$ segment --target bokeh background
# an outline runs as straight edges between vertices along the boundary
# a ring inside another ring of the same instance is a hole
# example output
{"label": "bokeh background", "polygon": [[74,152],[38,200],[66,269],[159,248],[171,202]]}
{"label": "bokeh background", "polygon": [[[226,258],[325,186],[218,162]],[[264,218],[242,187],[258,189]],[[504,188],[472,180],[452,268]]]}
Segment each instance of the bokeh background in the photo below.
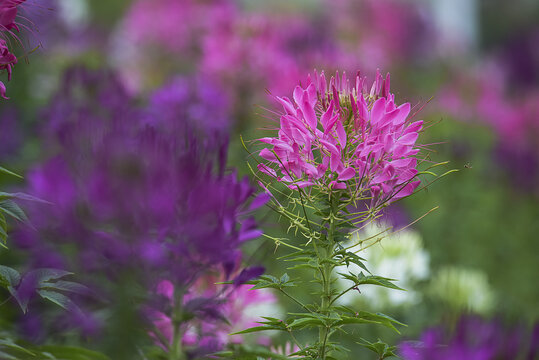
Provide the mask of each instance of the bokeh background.
{"label": "bokeh background", "polygon": [[[294,0],[283,1],[242,0],[44,0],[27,2],[22,10],[27,26],[15,51],[20,60],[7,87],[10,100],[0,102],[0,160],[3,166],[22,174],[32,181],[1,178],[3,188],[27,191],[39,181],[27,176],[68,148],[57,145],[59,127],[67,116],[77,118],[91,111],[88,121],[100,119],[102,108],[113,119],[120,106],[142,107],[151,102],[154,111],[167,112],[166,116],[187,116],[204,129],[227,134],[230,145],[226,166],[237,168],[240,175],[250,174],[246,165],[249,155],[241,144],[240,135],[247,141],[264,136],[276,117],[269,109],[278,109],[270,95],[290,96],[295,85],[305,80],[313,69],[363,74],[372,79],[377,70],[390,73],[397,102],[410,102],[429,125],[419,140],[433,150],[430,158],[437,162],[448,160],[445,170],[459,169],[394,207],[384,219],[398,228],[415,220],[436,206],[440,207],[404,231],[386,239],[367,256],[371,264],[384,275],[396,277],[409,291],[404,294],[369,293],[345,300],[373,310],[383,310],[409,325],[401,331],[406,339],[418,338],[423,330],[435,325],[454,330],[462,315],[473,314],[507,328],[514,326],[529,330],[539,319],[539,2],[532,0]],[[2,263],[24,268],[40,262],[51,264],[59,245],[65,249],[70,244],[46,244],[51,253],[44,260],[28,249],[23,230],[13,228],[11,252],[0,252]],[[41,320],[21,319],[12,306],[0,306],[1,323],[33,341],[44,342],[53,338]],[[121,352],[97,332],[82,336],[80,328],[93,328],[82,320],[82,325],[54,335],[57,341],[80,344],[120,357],[128,353],[129,342]],[[263,237],[245,246],[244,260],[276,272],[286,271],[272,259],[285,252]],[[258,214],[264,231],[275,236],[290,236],[269,211]],[[109,333],[125,334],[130,313],[107,323]],[[372,328],[365,333],[375,340],[377,336],[401,341],[396,335]],[[281,299],[275,311],[293,311],[295,307]],[[66,194],[59,179],[58,194]],[[174,95],[159,97],[159,90]]]}

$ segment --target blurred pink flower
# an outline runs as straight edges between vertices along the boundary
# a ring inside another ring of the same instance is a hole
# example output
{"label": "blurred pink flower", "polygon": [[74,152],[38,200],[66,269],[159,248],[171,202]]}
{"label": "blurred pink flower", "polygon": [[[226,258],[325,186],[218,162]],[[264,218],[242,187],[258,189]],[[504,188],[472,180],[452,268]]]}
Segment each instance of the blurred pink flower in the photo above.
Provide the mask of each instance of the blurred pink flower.
{"label": "blurred pink flower", "polygon": [[[275,296],[267,289],[251,290],[252,285],[241,285],[230,287],[214,284],[222,280],[217,277],[208,276],[198,279],[190,288],[188,293],[183,298],[184,306],[188,305],[190,301],[201,299],[212,299],[212,305],[216,306],[216,311],[227,320],[229,324],[217,318],[204,318],[200,316],[194,320],[183,324],[183,336],[182,341],[184,345],[195,345],[209,341],[210,338],[217,341],[221,346],[228,343],[240,343],[244,341],[242,335],[228,335],[235,332],[258,325],[257,321],[263,320],[261,316],[275,311],[277,300]],[[153,324],[167,340],[171,345],[173,340],[173,329],[171,317],[163,312],[152,309],[150,314]],[[174,285],[168,281],[163,281],[157,285],[157,293],[165,297],[172,305],[174,301]],[[268,342],[265,338],[259,337],[258,342]]]}

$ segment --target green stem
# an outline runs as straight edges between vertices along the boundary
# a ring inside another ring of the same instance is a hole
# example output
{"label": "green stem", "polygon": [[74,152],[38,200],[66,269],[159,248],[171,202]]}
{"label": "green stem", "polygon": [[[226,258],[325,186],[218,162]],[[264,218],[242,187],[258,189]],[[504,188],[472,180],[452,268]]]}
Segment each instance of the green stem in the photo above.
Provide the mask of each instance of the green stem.
{"label": "green stem", "polygon": [[[331,312],[332,298],[332,281],[331,277],[333,268],[333,265],[327,260],[331,260],[333,256],[335,246],[335,242],[334,238],[336,229],[336,224],[335,220],[337,211],[337,206],[335,203],[335,199],[330,195],[331,210],[329,216],[329,226],[325,243],[322,250],[319,254],[322,267],[321,272],[323,294],[322,294],[320,310],[321,314],[328,316]],[[321,360],[325,360],[327,355],[327,344],[329,340],[331,327],[329,326],[319,328],[319,357]]]}
{"label": "green stem", "polygon": [[172,317],[173,333],[173,342],[169,352],[169,360],[185,360],[185,355],[182,347],[183,329],[181,328],[183,316],[183,308],[182,310],[184,292],[178,288],[174,288],[174,295],[175,307],[173,311]]}

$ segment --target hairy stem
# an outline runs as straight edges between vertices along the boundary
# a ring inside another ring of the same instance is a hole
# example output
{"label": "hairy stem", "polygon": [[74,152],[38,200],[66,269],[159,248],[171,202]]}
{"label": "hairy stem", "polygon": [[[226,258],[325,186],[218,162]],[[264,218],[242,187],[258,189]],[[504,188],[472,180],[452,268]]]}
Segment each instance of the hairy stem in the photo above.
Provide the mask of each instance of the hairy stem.
{"label": "hairy stem", "polygon": [[[327,316],[331,313],[332,297],[332,276],[333,264],[328,260],[331,260],[335,249],[335,239],[336,223],[335,219],[337,214],[337,205],[334,198],[330,195],[331,208],[328,221],[328,228],[326,241],[323,247],[323,251],[319,252],[321,266],[322,294],[320,309],[320,313]],[[327,344],[329,339],[331,328],[330,326],[326,326],[319,329],[319,358],[325,360],[327,355]]]}

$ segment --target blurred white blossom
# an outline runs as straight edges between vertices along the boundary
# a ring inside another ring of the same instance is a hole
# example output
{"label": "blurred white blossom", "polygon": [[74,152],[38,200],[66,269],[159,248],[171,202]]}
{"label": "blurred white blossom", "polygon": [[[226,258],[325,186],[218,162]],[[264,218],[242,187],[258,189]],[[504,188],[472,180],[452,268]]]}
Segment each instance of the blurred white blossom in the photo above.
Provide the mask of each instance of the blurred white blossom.
{"label": "blurred white blossom", "polygon": [[[419,233],[411,230],[404,230],[389,235],[389,231],[383,232],[387,228],[382,224],[373,224],[366,227],[361,231],[354,234],[349,245],[358,244],[349,250],[366,259],[365,264],[372,274],[389,278],[396,279],[395,284],[407,291],[394,290],[372,285],[368,285],[360,287],[361,295],[356,291],[350,291],[339,299],[340,304],[349,304],[356,301],[362,300],[380,307],[388,307],[414,304],[420,301],[421,295],[413,289],[415,282],[428,278],[429,272],[429,254],[424,250],[422,239]],[[338,267],[335,271],[343,273],[350,272],[356,274],[364,270],[352,263],[349,267]],[[348,280],[339,279],[339,287],[346,290],[352,283]],[[360,251],[362,247],[366,249]]]}
{"label": "blurred white blossom", "polygon": [[488,313],[493,308],[494,302],[494,294],[488,282],[488,278],[486,274],[479,270],[453,266],[447,266],[438,270],[431,280],[429,286],[429,294],[434,298],[450,306],[453,310],[460,311],[464,310],[482,314]]}

